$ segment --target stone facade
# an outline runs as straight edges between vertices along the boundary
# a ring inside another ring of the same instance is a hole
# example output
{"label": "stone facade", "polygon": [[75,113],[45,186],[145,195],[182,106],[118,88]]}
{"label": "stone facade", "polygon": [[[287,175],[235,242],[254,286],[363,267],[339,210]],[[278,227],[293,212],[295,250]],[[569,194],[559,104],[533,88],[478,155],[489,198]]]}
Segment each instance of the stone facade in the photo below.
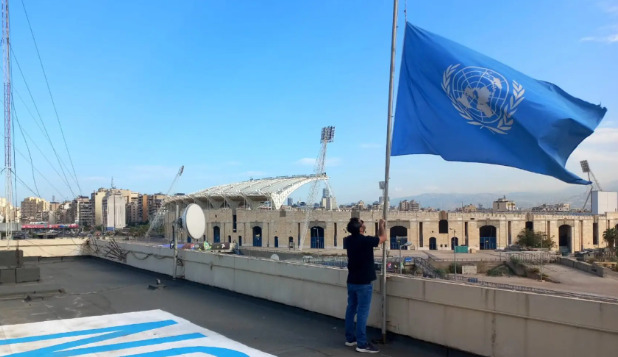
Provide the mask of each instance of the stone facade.
{"label": "stone facade", "polygon": [[[425,250],[451,250],[452,245],[466,245],[475,250],[503,248],[516,242],[517,236],[523,229],[528,228],[546,234],[556,242],[556,248],[573,252],[588,248],[605,247],[605,242],[602,238],[602,234],[606,229],[618,226],[618,213],[608,213],[601,215],[579,215],[557,214],[517,213],[506,212],[496,213],[475,212],[471,213],[453,212],[415,212],[389,211],[387,227],[389,234],[391,250],[397,248],[397,238],[405,238],[412,243],[412,249]],[[205,209],[206,228],[204,234],[206,240],[212,242],[218,237],[219,241],[235,241],[242,246],[287,247],[292,241],[294,248],[298,247],[307,214],[305,210],[254,210],[223,208],[221,209]],[[377,222],[382,216],[382,211],[359,210],[335,211],[314,210],[309,212],[309,223],[303,245],[303,249],[319,248],[332,249],[342,249],[342,239],[347,236],[346,225],[351,217],[358,217],[365,221],[369,235],[377,234]],[[171,237],[171,228],[169,223],[172,219],[171,211],[166,219],[168,232]],[[597,230],[595,245],[594,236],[595,225]]]}

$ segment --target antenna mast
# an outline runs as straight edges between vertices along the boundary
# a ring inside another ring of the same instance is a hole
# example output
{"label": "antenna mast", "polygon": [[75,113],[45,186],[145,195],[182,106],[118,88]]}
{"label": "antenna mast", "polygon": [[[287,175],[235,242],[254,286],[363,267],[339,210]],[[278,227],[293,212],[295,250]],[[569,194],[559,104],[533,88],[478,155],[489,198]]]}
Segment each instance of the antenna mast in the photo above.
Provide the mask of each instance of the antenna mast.
{"label": "antenna mast", "polygon": [[13,174],[11,157],[12,155],[11,134],[12,130],[11,115],[11,79],[10,56],[9,25],[9,0],[2,0],[2,25],[3,38],[2,36],[3,48],[4,92],[4,122],[5,156],[5,193],[6,197],[5,216],[5,234],[7,241],[12,239],[12,217],[11,206],[13,202],[13,197],[12,174]]}

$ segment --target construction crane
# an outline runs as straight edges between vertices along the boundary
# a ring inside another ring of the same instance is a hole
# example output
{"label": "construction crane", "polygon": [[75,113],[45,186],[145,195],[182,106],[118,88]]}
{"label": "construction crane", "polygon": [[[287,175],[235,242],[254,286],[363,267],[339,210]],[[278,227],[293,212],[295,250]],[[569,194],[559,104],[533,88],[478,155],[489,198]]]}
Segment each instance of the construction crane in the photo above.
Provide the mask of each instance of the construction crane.
{"label": "construction crane", "polygon": [[[325,160],[327,149],[327,144],[334,141],[335,126],[322,127],[320,143],[321,141],[321,149],[315,164],[314,171],[316,177],[325,175],[324,170]],[[298,250],[302,250],[303,245],[308,231],[309,231],[309,223],[314,202],[315,202],[317,193],[318,179],[317,179],[311,183],[310,193],[306,203],[306,213],[305,220],[302,227],[301,236],[298,247]]]}
{"label": "construction crane", "polygon": [[583,172],[588,174],[588,181],[591,181],[592,183],[589,190],[584,204],[582,208],[582,210],[584,210],[586,206],[588,201],[591,197],[593,191],[595,191],[595,184],[596,186],[596,191],[604,191],[603,190],[591,169],[587,160],[582,160],[584,161],[580,161],[580,164]]}

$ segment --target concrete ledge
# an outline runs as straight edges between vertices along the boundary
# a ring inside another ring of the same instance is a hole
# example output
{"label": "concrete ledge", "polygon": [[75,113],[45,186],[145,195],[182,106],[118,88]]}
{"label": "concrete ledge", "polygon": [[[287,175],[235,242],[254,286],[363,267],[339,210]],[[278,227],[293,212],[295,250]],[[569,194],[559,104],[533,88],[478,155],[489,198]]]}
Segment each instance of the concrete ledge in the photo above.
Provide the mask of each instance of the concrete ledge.
{"label": "concrete ledge", "polygon": [[[486,356],[547,356],[614,355],[618,347],[618,304],[473,286],[451,282],[393,275],[388,276],[386,310],[388,331]],[[176,268],[188,280],[229,290],[340,318],[344,317],[347,300],[346,269],[316,266],[230,255],[188,251],[178,251],[184,266]],[[172,252],[170,248],[151,247],[127,243],[118,244],[128,252],[125,264],[170,275],[173,271]],[[381,278],[375,283],[369,325],[381,328]],[[108,243],[99,241],[101,247]]]}
{"label": "concrete ledge", "polygon": [[23,251],[16,249],[18,250],[12,249],[14,250],[8,250],[0,251],[0,267],[7,267],[12,268],[19,266],[23,261]]}
{"label": "concrete ledge", "polygon": [[0,252],[9,251],[14,251],[17,249],[23,250],[23,257],[41,256],[42,257],[76,256],[87,255],[89,254],[85,249],[89,239],[75,238],[57,238],[55,239],[36,239],[14,240],[9,241],[7,246],[7,242],[3,240],[0,246]]}
{"label": "concrete ledge", "polygon": [[15,273],[15,279],[16,283],[31,282],[40,280],[40,269],[37,265],[36,267],[26,267],[16,268]]}
{"label": "concrete ledge", "polygon": [[1,268],[0,271],[0,284],[2,284],[15,283],[16,281],[15,268]]}

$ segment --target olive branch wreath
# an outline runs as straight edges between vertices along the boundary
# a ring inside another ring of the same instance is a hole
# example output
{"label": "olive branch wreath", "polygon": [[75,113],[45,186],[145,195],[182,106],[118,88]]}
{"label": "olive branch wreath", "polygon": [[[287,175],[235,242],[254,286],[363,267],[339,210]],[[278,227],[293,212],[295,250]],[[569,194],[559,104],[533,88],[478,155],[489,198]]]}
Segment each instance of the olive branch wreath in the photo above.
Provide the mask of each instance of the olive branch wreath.
{"label": "olive branch wreath", "polygon": [[523,101],[525,91],[522,85],[514,81],[512,82],[513,86],[513,92],[509,99],[509,101],[504,108],[498,122],[497,127],[488,126],[475,120],[465,111],[456,105],[456,101],[450,92],[451,84],[450,77],[461,64],[456,64],[448,67],[443,73],[442,88],[451,101],[451,103],[461,116],[466,119],[468,124],[480,126],[489,129],[492,133],[504,134],[511,129],[514,120],[512,118],[516,111],[519,104]]}

